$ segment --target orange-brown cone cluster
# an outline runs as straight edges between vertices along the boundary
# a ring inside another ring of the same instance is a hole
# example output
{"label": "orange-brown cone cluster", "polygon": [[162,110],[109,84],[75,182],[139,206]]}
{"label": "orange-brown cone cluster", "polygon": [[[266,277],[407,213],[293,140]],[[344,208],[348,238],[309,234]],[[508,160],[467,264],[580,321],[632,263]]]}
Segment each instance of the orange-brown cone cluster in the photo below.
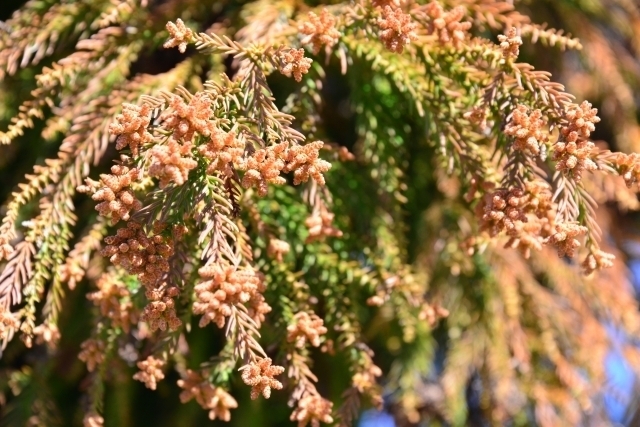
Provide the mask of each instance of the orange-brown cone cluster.
{"label": "orange-brown cone cluster", "polygon": [[276,365],[272,365],[272,360],[269,358],[261,358],[246,365],[240,368],[242,372],[241,376],[244,383],[252,387],[251,392],[251,399],[256,400],[261,393],[266,398],[270,397],[272,389],[281,390],[283,387],[282,383],[275,379],[274,377],[283,373],[285,368]]}

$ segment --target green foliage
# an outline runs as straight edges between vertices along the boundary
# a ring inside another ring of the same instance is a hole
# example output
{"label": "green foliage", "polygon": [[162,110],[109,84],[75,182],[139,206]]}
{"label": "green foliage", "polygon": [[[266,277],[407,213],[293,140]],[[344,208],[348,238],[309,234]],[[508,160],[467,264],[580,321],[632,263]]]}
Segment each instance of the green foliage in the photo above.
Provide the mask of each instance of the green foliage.
{"label": "green foliage", "polygon": [[[0,24],[0,179],[3,204],[0,231],[0,412],[3,426],[42,425],[219,425],[354,425],[362,410],[371,406],[392,411],[398,425],[469,425],[479,419],[492,425],[605,425],[603,360],[611,345],[605,325],[612,324],[634,337],[640,330],[637,304],[625,274],[623,244],[614,221],[622,210],[640,208],[633,186],[640,180],[640,155],[614,152],[594,139],[609,139],[612,148],[640,152],[637,104],[640,9],[630,1],[547,1],[455,0],[438,2],[390,0],[328,1],[29,0]],[[550,69],[566,88],[527,62]],[[637,348],[625,348],[630,363],[640,359]],[[579,39],[534,21],[573,31]],[[604,106],[599,113],[584,98]]]}

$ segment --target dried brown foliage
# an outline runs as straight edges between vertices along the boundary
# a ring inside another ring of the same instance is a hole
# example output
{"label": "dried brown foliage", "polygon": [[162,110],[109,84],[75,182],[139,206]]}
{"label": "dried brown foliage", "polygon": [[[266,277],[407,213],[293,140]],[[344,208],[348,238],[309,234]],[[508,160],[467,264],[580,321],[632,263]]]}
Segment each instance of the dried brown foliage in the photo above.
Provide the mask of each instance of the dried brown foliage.
{"label": "dried brown foliage", "polygon": [[[494,0],[334,2],[314,9],[293,0],[234,2],[162,2],[128,0],[32,1],[0,25],[0,95],[10,94],[10,85],[22,79],[29,84],[0,138],[8,156],[27,155],[21,145],[33,137],[58,153],[36,164],[7,198],[0,227],[0,338],[3,350],[17,333],[26,346],[47,345],[47,361],[59,356],[68,326],[69,293],[87,293],[91,333],[79,346],[78,358],[86,364],[84,426],[101,426],[106,381],[118,382],[123,363],[139,369],[132,377],[154,391],[171,368],[180,372],[181,402],[195,400],[213,420],[231,421],[231,410],[243,405],[231,378],[241,378],[251,399],[287,393],[291,420],[301,426],[326,424],[353,425],[363,404],[381,408],[383,387],[391,390],[399,424],[413,425],[433,419],[464,426],[467,413],[465,391],[475,378],[482,383],[482,415],[495,426],[523,419],[542,426],[581,425],[589,416],[598,423],[597,400],[604,383],[603,360],[610,346],[605,320],[635,337],[640,331],[640,317],[604,205],[640,209],[635,193],[640,177],[636,102],[626,76],[638,71],[627,49],[640,50],[640,26],[634,27],[631,49],[594,27],[583,41],[535,23],[510,2]],[[581,49],[599,83],[570,93],[548,73],[520,60],[537,41],[564,49]],[[190,361],[191,328],[215,324],[211,337],[225,344],[218,355],[196,367]],[[343,396],[333,402],[313,370],[316,354],[340,361]],[[179,62],[164,72],[144,72],[145,52],[159,46],[179,52]],[[620,153],[593,139],[602,125],[610,128]],[[348,112],[329,96],[333,79],[346,83],[348,95],[339,94]],[[432,362],[437,339],[447,351],[443,371],[436,373]],[[621,0],[615,2],[639,22],[639,8]],[[587,94],[607,99],[601,111],[584,99]],[[353,130],[347,128],[341,114],[353,118]],[[46,425],[44,414],[31,420]],[[440,326],[447,334],[432,334]]]}

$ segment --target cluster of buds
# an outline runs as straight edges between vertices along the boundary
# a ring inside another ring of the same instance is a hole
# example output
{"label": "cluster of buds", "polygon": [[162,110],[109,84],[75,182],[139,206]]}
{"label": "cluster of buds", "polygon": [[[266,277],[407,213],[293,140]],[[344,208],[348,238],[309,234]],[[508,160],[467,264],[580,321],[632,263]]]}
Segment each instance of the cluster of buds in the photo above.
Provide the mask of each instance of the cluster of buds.
{"label": "cluster of buds", "polygon": [[525,193],[522,189],[517,188],[513,189],[500,189],[485,195],[482,202],[478,205],[477,209],[481,217],[482,222],[481,229],[489,231],[490,236],[495,236],[504,231],[509,235],[513,235],[516,231],[516,225],[518,221],[523,222],[527,222],[527,217],[523,211],[523,207],[526,201]]}
{"label": "cluster of buds", "polygon": [[556,247],[559,257],[574,257],[576,248],[580,247],[580,242],[577,238],[586,234],[588,230],[587,227],[580,225],[576,222],[569,222],[565,223],[560,223],[555,225],[555,231],[551,236],[546,239],[546,243],[552,244]]}
{"label": "cluster of buds", "polygon": [[327,329],[324,325],[324,321],[314,313],[310,314],[304,311],[298,313],[294,316],[293,323],[287,327],[287,342],[295,342],[296,347],[301,348],[305,346],[307,340],[313,347],[320,347],[320,337],[326,333]]}
{"label": "cluster of buds", "polygon": [[222,388],[213,386],[210,382],[204,379],[200,373],[187,369],[185,378],[178,380],[177,384],[184,390],[180,393],[180,399],[183,404],[193,399],[204,409],[209,410],[209,418],[212,420],[219,419],[226,422],[230,421],[231,417],[230,409],[237,408],[238,405],[236,400]]}
{"label": "cluster of buds", "polygon": [[283,184],[287,181],[280,176],[280,172],[294,172],[294,185],[307,181],[311,178],[320,185],[325,185],[323,173],[331,169],[331,164],[319,158],[319,151],[325,143],[317,141],[304,145],[295,145],[289,148],[289,143],[285,141],[265,148],[256,150],[241,167],[246,170],[241,184],[246,188],[253,186],[257,187],[259,196],[266,196],[268,189],[268,183],[277,184]]}
{"label": "cluster of buds", "polygon": [[429,34],[435,34],[442,45],[446,45],[451,44],[455,49],[460,48],[466,37],[468,31],[471,27],[471,22],[460,22],[465,14],[465,10],[463,6],[458,6],[447,12],[445,12],[441,4],[437,1],[434,1],[422,7],[424,11],[429,18],[427,29]]}
{"label": "cluster of buds", "polygon": [[271,358],[261,358],[252,361],[240,368],[242,372],[241,377],[244,383],[252,387],[250,396],[254,401],[261,394],[267,399],[270,397],[272,389],[281,390],[283,387],[282,383],[275,379],[274,377],[284,372],[284,367],[273,365]]}
{"label": "cluster of buds", "polygon": [[151,107],[146,104],[139,106],[133,104],[123,103],[123,112],[115,116],[116,122],[109,124],[108,131],[113,135],[117,135],[116,142],[116,149],[121,150],[128,146],[133,156],[138,156],[140,145],[153,141],[153,136],[147,131],[151,120]]}
{"label": "cluster of buds", "polygon": [[109,236],[104,239],[106,245],[101,251],[102,256],[109,257],[113,264],[121,266],[130,274],[137,275],[140,281],[146,287],[145,296],[150,300],[143,313],[144,320],[148,321],[152,330],[160,329],[165,331],[168,326],[170,330],[175,330],[182,324],[176,315],[174,298],[179,294],[178,288],[167,285],[163,278],[170,270],[169,259],[174,253],[173,242],[160,235],[165,225],[161,223],[154,224],[152,236],[148,236],[139,223],[130,220],[126,227],[118,229],[115,236]]}
{"label": "cluster of buds", "polygon": [[192,30],[186,26],[182,20],[178,18],[175,23],[171,22],[167,22],[166,28],[170,35],[170,39],[166,41],[163,45],[164,48],[168,48],[177,47],[181,53],[184,53],[188,44],[193,41],[194,35]]}
{"label": "cluster of buds", "polygon": [[199,269],[199,276],[205,280],[195,286],[196,300],[193,305],[193,313],[202,315],[199,325],[203,327],[212,322],[222,329],[227,319],[232,313],[232,306],[242,304],[248,304],[250,315],[259,325],[264,319],[264,315],[268,313],[271,309],[264,299],[262,293],[265,289],[264,283],[254,270],[247,268],[242,270],[228,263],[226,264],[210,264]]}
{"label": "cluster of buds", "polygon": [[382,375],[382,371],[378,366],[373,363],[371,350],[367,348],[366,353],[360,355],[363,357],[357,371],[352,378],[352,385],[359,393],[369,395],[374,406],[381,407],[382,403],[381,389],[377,383],[376,379]]}
{"label": "cluster of buds", "polygon": [[103,237],[102,230],[94,227],[80,240],[75,244],[73,249],[68,254],[64,263],[57,266],[57,273],[61,283],[66,283],[70,290],[74,290],[76,286],[84,277],[89,266],[91,257],[95,250],[101,246],[101,241]]}
{"label": "cluster of buds", "polygon": [[498,35],[499,45],[506,59],[516,59],[519,54],[519,48],[523,43],[521,38],[518,34],[518,30],[514,27],[510,27],[505,35]]}
{"label": "cluster of buds", "polygon": [[505,127],[504,132],[505,134],[514,138],[513,147],[514,149],[536,156],[540,154],[540,146],[547,141],[547,134],[543,131],[545,123],[541,112],[538,108],[530,113],[527,107],[519,104],[512,114],[510,120]]}
{"label": "cluster of buds", "polygon": [[599,249],[592,248],[590,252],[585,259],[581,265],[583,269],[584,274],[588,275],[598,270],[612,267],[615,257],[613,254],[605,252]]}
{"label": "cluster of buds", "polygon": [[[509,238],[504,247],[517,248],[525,258],[529,258],[532,249],[541,250],[544,243],[553,233],[553,226],[555,219],[555,205],[552,201],[551,187],[545,181],[534,180],[525,182],[523,190],[518,188],[509,190],[503,189],[488,192],[476,207],[476,213],[481,220],[481,229],[488,231],[491,236],[496,236],[504,230]],[[469,253],[473,253],[472,243],[466,247]]]}
{"label": "cluster of buds", "polygon": [[332,415],[331,417],[333,403],[317,394],[318,393],[310,393],[299,399],[295,408],[289,420],[298,422],[298,427],[305,427],[310,423],[312,427],[319,427],[320,423],[324,423],[329,424],[334,422]]}
{"label": "cluster of buds", "polygon": [[544,240],[541,236],[543,228],[542,222],[537,221],[531,221],[527,222],[518,222],[514,231],[507,242],[504,246],[505,248],[518,249],[522,255],[524,257],[528,259],[531,255],[531,250],[541,250]]}
{"label": "cluster of buds", "polygon": [[199,163],[191,157],[191,151],[192,145],[190,141],[181,144],[170,138],[167,145],[156,145],[150,150],[151,162],[149,169],[149,176],[160,178],[160,188],[164,188],[172,182],[179,186],[184,184],[188,177],[189,171],[195,168]]}
{"label": "cluster of buds", "polygon": [[370,369],[365,369],[353,375],[352,381],[353,385],[357,388],[359,392],[364,393],[376,386],[376,378],[382,375],[382,371],[379,367],[375,365],[371,365]]}
{"label": "cluster of buds", "polygon": [[118,229],[115,236],[109,236],[104,239],[106,245],[101,251],[101,255],[109,258],[111,262],[124,268],[129,274],[138,275],[138,277],[145,286],[154,286],[169,269],[168,259],[173,253],[173,245],[166,242],[164,237],[159,233],[161,225],[156,224],[153,236],[149,237],[142,228],[141,224],[130,220],[125,227]]}
{"label": "cluster of buds", "polygon": [[218,171],[227,176],[232,176],[233,172],[232,165],[237,164],[239,165],[243,163],[244,148],[245,144],[237,138],[235,134],[231,132],[225,132],[217,127],[206,143],[202,145],[198,148],[200,153],[206,158],[210,160],[206,173],[212,174]]}
{"label": "cluster of buds", "polygon": [[279,239],[273,238],[269,240],[269,245],[267,249],[268,255],[275,258],[279,262],[283,262],[283,256],[290,252],[290,247],[289,243]]}
{"label": "cluster of buds", "polygon": [[517,222],[514,231],[509,235],[509,239],[504,246],[506,248],[517,248],[523,256],[524,258],[528,259],[531,254],[531,250],[541,250],[545,239],[542,237],[545,232],[545,222],[529,218],[528,222]]}
{"label": "cluster of buds", "polygon": [[162,117],[163,126],[168,130],[173,131],[173,137],[177,140],[186,142],[191,141],[196,133],[205,137],[209,137],[213,135],[216,130],[214,122],[210,119],[213,113],[211,100],[205,92],[198,92],[191,98],[187,104],[181,96],[174,95],[171,99],[168,111]]}
{"label": "cluster of buds", "polygon": [[437,304],[431,304],[425,303],[422,308],[419,314],[419,319],[424,320],[432,327],[441,319],[449,316],[449,311],[445,308]]}
{"label": "cluster of buds", "polygon": [[525,182],[525,190],[527,197],[527,203],[525,206],[525,212],[535,215],[536,217],[549,223],[553,222],[553,218],[555,217],[555,205],[554,205],[550,186],[546,181],[540,180],[533,180]]}
{"label": "cluster of buds", "polygon": [[621,153],[616,153],[612,158],[613,165],[618,172],[623,178],[627,187],[631,188],[635,184],[640,181],[640,154],[634,153],[629,154]]}
{"label": "cluster of buds", "polygon": [[72,257],[72,253],[68,256],[66,262],[58,267],[58,274],[62,283],[66,283],[70,290],[74,290],[78,283],[81,281],[85,274],[85,270],[80,264],[80,260],[76,258]]}
{"label": "cluster of buds", "polygon": [[355,159],[355,155],[349,151],[347,147],[341,146],[337,149],[338,159],[343,162],[352,161],[356,160]]}
{"label": "cluster of buds", "polygon": [[305,224],[308,229],[309,234],[305,242],[310,243],[317,240],[321,240],[327,237],[340,237],[343,235],[342,231],[333,226],[333,220],[336,215],[329,211],[323,203],[318,210],[317,208],[305,221]]}
{"label": "cluster of buds", "polygon": [[467,119],[472,123],[478,125],[483,131],[487,126],[487,107],[483,105],[481,106],[474,106],[471,110],[464,113],[463,117]]}
{"label": "cluster of buds", "polygon": [[273,57],[276,66],[281,73],[286,76],[289,77],[293,76],[298,83],[302,80],[302,76],[308,72],[313,61],[309,58],[304,57],[304,49],[297,49],[280,47],[275,53]]}
{"label": "cluster of buds", "polygon": [[357,388],[360,393],[365,393],[376,386],[376,378],[382,375],[382,370],[378,367],[376,365],[372,365],[370,369],[366,369],[359,372],[354,375],[351,381],[352,381],[354,387]]}
{"label": "cluster of buds", "polygon": [[134,323],[136,319],[133,310],[133,305],[130,299],[130,293],[126,286],[112,275],[106,274],[100,277],[97,282],[98,291],[87,294],[87,298],[93,302],[99,309],[101,315],[109,319],[114,327],[121,328],[126,332],[130,330],[130,325]]}
{"label": "cluster of buds", "polygon": [[258,190],[259,196],[266,196],[268,189],[268,183],[281,185],[286,183],[286,179],[280,176],[281,171],[285,166],[285,158],[288,145],[286,141],[254,152],[246,161],[246,171],[243,177],[242,182],[243,187],[247,188],[255,186]]}
{"label": "cluster of buds", "polygon": [[39,325],[33,329],[33,334],[36,338],[36,344],[46,344],[50,349],[55,349],[60,338],[60,332],[56,324],[49,323],[45,323]]}
{"label": "cluster of buds", "polygon": [[392,275],[385,278],[382,286],[377,287],[376,294],[370,297],[366,301],[368,305],[377,307],[381,306],[388,301],[392,292],[397,288],[400,283],[400,278],[396,275]]}
{"label": "cluster of buds", "polygon": [[10,255],[14,252],[14,248],[9,244],[10,239],[5,235],[0,234],[0,260],[7,259],[8,259]]}
{"label": "cluster of buds", "polygon": [[89,339],[84,341],[81,345],[81,350],[78,356],[80,360],[86,363],[88,371],[93,372],[97,366],[101,364],[105,359],[105,344],[103,341],[94,339]]}
{"label": "cluster of buds", "polygon": [[173,331],[177,330],[181,326],[182,322],[177,316],[175,308],[175,299],[179,294],[179,289],[174,286],[170,286],[164,281],[161,286],[148,288],[145,294],[149,302],[145,307],[142,315],[142,319],[148,322],[151,331],[160,330],[164,331],[168,328]]}
{"label": "cluster of buds", "polygon": [[522,208],[527,216],[527,222],[517,222],[516,227],[514,232],[510,234],[510,238],[504,247],[517,248],[525,258],[529,258],[532,249],[537,250],[541,250],[545,239],[551,235],[553,231],[553,226],[555,219],[555,205],[552,201],[551,187],[545,181],[537,180],[525,182],[526,203]]}
{"label": "cluster of buds", "polygon": [[286,164],[283,170],[285,172],[294,172],[294,185],[306,182],[311,178],[319,185],[325,185],[323,173],[328,171],[331,167],[330,163],[319,158],[319,150],[323,147],[324,143],[320,141],[316,141],[305,145],[295,145],[287,150],[285,154]]}
{"label": "cluster of buds", "polygon": [[411,16],[403,12],[400,7],[393,7],[386,5],[382,10],[382,16],[377,19],[376,23],[380,30],[379,35],[380,39],[387,49],[393,52],[402,53],[406,45],[417,39],[416,30],[417,25],[412,20]]}
{"label": "cluster of buds", "polygon": [[335,28],[336,20],[334,16],[324,7],[319,16],[312,12],[309,13],[308,21],[301,23],[298,29],[305,36],[301,41],[302,44],[311,44],[313,53],[317,54],[324,45],[328,50],[337,43],[340,37],[340,32]]}
{"label": "cluster of buds", "polygon": [[148,389],[155,390],[157,386],[157,382],[164,378],[164,373],[161,371],[165,364],[164,360],[149,356],[145,360],[137,362],[137,367],[141,370],[135,374],[134,373],[133,379],[143,382]]}
{"label": "cluster of buds", "polygon": [[131,212],[139,210],[143,204],[136,198],[134,193],[130,187],[131,183],[137,180],[140,176],[140,170],[136,168],[132,168],[122,165],[113,165],[111,169],[112,174],[100,174],[100,181],[96,181],[86,177],[85,184],[78,186],[77,190],[82,193],[92,193],[92,199],[99,202],[95,208],[101,216],[111,218],[112,225],[121,220],[127,221],[130,217]]}
{"label": "cluster of buds", "polygon": [[7,339],[13,332],[19,328],[20,323],[16,315],[5,309],[0,309],[0,341]]}
{"label": "cluster of buds", "polygon": [[580,106],[573,104],[566,108],[564,119],[565,123],[560,128],[560,137],[553,147],[553,157],[556,162],[556,169],[572,175],[576,181],[580,181],[583,171],[597,169],[597,165],[591,158],[595,150],[595,144],[588,139],[592,131],[595,131],[595,123],[599,123],[600,119],[597,115],[597,109],[591,107],[590,102],[584,101]]}

